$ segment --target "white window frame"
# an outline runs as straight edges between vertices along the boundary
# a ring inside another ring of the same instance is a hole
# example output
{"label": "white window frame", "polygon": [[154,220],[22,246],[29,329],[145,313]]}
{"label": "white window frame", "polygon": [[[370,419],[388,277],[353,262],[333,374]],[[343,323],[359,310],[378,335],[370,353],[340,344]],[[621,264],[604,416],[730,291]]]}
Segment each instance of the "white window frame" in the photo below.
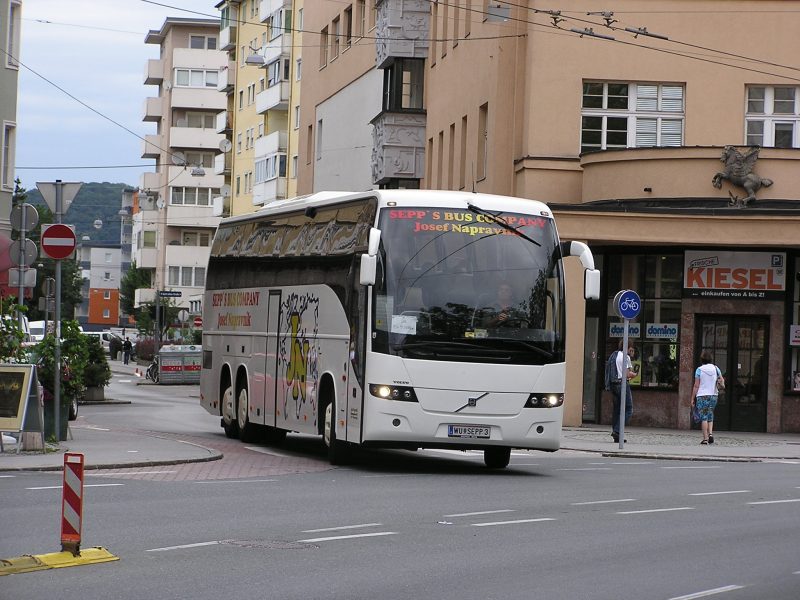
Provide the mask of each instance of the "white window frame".
{"label": "white window frame", "polygon": [[[745,96],[745,120],[744,143],[748,145],[758,145],[764,147],[787,147],[796,148],[800,147],[800,86],[782,85],[752,85],[746,87]],[[776,89],[789,89],[794,91],[793,108],[792,113],[775,113],[775,95]],[[789,146],[775,146],[776,127],[782,125],[790,125],[792,129],[792,138]],[[763,111],[751,110],[750,92],[755,89],[764,89],[764,104]],[[760,134],[750,132],[760,123],[762,130]]]}
{"label": "white window frame", "polygon": [[10,69],[19,70],[19,64],[17,60],[19,56],[20,44],[21,12],[21,3],[17,0],[11,0],[9,4],[8,17],[7,21],[8,25],[6,29],[7,36],[4,41],[6,53],[5,60],[5,66]]}
{"label": "white window frame", "polygon": [[[684,145],[685,135],[685,85],[677,83],[648,83],[621,81],[602,81],[586,80],[584,84],[602,85],[602,107],[583,107],[584,94],[582,90],[581,131],[579,146],[581,152],[604,150],[611,148],[678,147]],[[601,138],[600,147],[584,150],[584,132],[583,121],[585,117],[601,119]],[[621,119],[626,120],[625,144],[608,145],[608,118]],[[628,85],[627,108],[608,108],[609,93],[608,89],[609,85]]]}
{"label": "white window frame", "polygon": [[[208,88],[216,89],[219,76],[219,69],[200,69],[174,68],[174,87],[182,87],[203,89]],[[181,83],[180,80],[181,75],[188,76],[188,83]],[[201,84],[192,84],[193,78],[202,80]]]}
{"label": "white window frame", "polygon": [[2,134],[0,153],[0,189],[14,192],[15,140],[16,123],[9,121],[3,121]]}

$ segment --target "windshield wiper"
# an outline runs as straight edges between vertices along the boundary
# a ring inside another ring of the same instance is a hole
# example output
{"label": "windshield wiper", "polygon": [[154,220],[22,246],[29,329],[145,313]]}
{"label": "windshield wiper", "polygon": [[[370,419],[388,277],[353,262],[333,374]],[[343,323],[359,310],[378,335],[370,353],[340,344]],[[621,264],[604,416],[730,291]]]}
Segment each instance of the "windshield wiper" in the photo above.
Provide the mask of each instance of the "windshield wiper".
{"label": "windshield wiper", "polygon": [[[522,347],[526,350],[530,350],[538,354],[547,358],[552,358],[555,354],[548,350],[544,349],[529,342],[512,338],[491,338],[494,340],[501,341],[505,343],[515,343]],[[524,351],[520,349],[515,350],[518,352]]]}
{"label": "windshield wiper", "polygon": [[537,246],[541,247],[541,244],[499,218],[498,216],[476,206],[470,203],[467,203],[467,207],[471,212],[482,215],[503,228],[519,236]]}

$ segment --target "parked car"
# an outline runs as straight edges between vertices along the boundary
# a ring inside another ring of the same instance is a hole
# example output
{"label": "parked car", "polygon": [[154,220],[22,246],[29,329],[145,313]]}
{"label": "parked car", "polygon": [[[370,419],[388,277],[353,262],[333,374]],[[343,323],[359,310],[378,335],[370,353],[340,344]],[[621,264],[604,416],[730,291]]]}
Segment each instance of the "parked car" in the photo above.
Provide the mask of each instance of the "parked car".
{"label": "parked car", "polygon": [[44,339],[45,331],[45,321],[29,321],[29,329],[30,341],[37,343]]}
{"label": "parked car", "polygon": [[84,331],[82,335],[88,336],[95,337],[99,339],[103,348],[107,352],[109,352],[110,345],[112,340],[115,339],[121,344],[123,340],[118,336],[110,331],[92,332],[88,332]]}

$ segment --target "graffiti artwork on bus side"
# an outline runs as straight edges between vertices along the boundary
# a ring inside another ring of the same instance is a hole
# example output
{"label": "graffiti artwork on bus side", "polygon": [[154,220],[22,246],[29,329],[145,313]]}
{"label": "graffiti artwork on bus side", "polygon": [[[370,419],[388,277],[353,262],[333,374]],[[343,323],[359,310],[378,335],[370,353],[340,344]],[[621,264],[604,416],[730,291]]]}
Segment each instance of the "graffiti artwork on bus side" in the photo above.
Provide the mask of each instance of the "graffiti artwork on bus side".
{"label": "graffiti artwork on bus side", "polygon": [[319,329],[319,297],[315,295],[290,293],[286,296],[281,308],[281,333],[278,352],[279,369],[286,374],[282,379],[283,389],[283,414],[284,420],[288,419],[291,401],[294,409],[294,418],[306,421],[310,419],[316,424],[317,412],[316,407],[317,389],[319,382],[318,359],[319,351],[317,337]]}

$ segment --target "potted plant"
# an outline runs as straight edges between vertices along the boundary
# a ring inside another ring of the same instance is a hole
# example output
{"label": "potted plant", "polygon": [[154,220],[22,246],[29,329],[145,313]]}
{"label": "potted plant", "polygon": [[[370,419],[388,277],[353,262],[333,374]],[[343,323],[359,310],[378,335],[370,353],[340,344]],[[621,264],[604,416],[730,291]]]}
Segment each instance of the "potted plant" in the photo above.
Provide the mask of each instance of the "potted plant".
{"label": "potted plant", "polygon": [[104,389],[111,379],[111,373],[106,354],[98,337],[87,337],[86,341],[88,353],[88,363],[85,368],[83,378],[85,386],[84,397],[86,401],[101,401],[105,399],[104,393]]}
{"label": "potted plant", "polygon": [[67,419],[71,412],[74,418],[78,399],[84,396],[84,374],[88,361],[88,352],[87,343],[76,321],[61,321],[61,344],[60,401],[59,414],[61,422],[56,426],[54,416],[53,398],[56,368],[55,363],[55,354],[56,336],[50,333],[36,346],[34,352],[39,380],[44,389],[45,405],[45,429],[50,434],[56,434],[56,440],[65,440],[67,431]]}

